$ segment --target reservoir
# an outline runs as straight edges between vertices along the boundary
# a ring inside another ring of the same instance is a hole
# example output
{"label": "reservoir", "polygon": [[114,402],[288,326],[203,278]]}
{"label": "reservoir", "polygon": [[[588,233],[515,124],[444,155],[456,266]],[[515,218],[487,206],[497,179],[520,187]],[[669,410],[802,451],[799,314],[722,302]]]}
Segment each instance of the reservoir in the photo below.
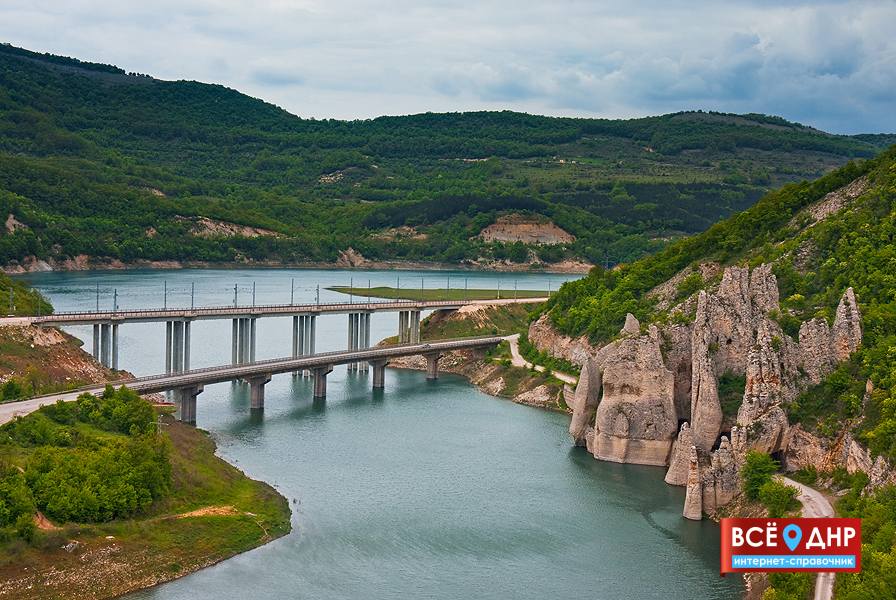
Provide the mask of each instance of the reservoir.
{"label": "reservoir", "polygon": [[[599,462],[570,442],[567,416],[522,406],[483,394],[461,377],[446,374],[429,383],[422,372],[387,369],[385,391],[372,392],[369,373],[348,373],[343,365],[329,375],[326,401],[312,400],[311,379],[278,374],[266,387],[264,414],[249,414],[248,385],[229,383],[208,386],[198,399],[197,426],[211,432],[221,456],[255,478],[268,482],[289,500],[293,513],[293,533],[274,542],[168,584],[127,596],[133,600],[184,600],[234,598],[357,599],[532,599],[581,597],[626,600],[677,597],[695,599],[737,598],[743,589],[739,578],[718,576],[719,534],[715,522],[690,522],[680,517],[685,490],[664,484],[664,469]],[[514,289],[555,289],[572,276],[473,272],[228,269],[206,270],[40,273],[21,276],[51,299],[57,311],[88,310],[111,308],[116,295],[119,309],[229,305],[249,303],[263,304],[315,302],[319,291],[321,303],[348,299],[323,288],[334,285],[446,288],[497,288],[512,297]],[[120,329],[120,367],[141,376],[164,372],[164,324],[123,324]],[[230,320],[193,323],[191,361],[193,368],[230,363]],[[258,319],[257,359],[287,356],[291,348],[291,320],[287,317]],[[317,318],[317,351],[347,348],[347,317],[336,315]],[[396,334],[397,314],[372,314],[372,342]],[[68,328],[90,348],[92,335],[90,327]]]}

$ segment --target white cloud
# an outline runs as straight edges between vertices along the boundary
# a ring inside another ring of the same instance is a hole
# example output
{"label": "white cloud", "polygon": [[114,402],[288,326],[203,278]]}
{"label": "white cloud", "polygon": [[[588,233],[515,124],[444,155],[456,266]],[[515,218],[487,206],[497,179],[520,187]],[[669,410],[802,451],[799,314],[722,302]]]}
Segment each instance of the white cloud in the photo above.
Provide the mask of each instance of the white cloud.
{"label": "white cloud", "polygon": [[270,101],[302,116],[353,118],[410,112],[507,108],[547,114],[633,116],[696,108],[777,114],[836,132],[896,131],[896,39],[891,30],[896,20],[896,4],[887,2],[783,2],[761,1],[732,3],[616,0],[609,2],[566,0],[535,4],[501,0],[460,3],[444,0],[377,2],[358,0],[274,0],[248,3],[237,0],[163,0],[135,3],[106,0],[5,0],[0,7],[0,38],[30,48],[105,62],[168,79],[193,79],[224,84]]}

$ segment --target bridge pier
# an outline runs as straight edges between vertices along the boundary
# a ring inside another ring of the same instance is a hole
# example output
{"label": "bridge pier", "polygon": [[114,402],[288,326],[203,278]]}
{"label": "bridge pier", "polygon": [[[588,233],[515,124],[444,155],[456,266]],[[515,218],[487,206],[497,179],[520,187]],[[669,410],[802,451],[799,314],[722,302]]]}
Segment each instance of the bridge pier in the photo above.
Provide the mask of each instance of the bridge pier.
{"label": "bridge pier", "polygon": [[332,372],[333,368],[332,364],[324,367],[316,367],[311,370],[314,379],[313,388],[313,398],[326,398],[327,379],[327,375]]}
{"label": "bridge pier", "polygon": [[118,370],[119,356],[119,341],[118,334],[119,324],[114,322],[111,327],[112,339],[111,346],[112,344],[111,355],[111,370]]}
{"label": "bridge pier", "polygon": [[[370,312],[360,312],[358,313],[349,313],[348,318],[348,350],[358,350],[368,348],[370,344]],[[347,367],[349,371],[356,371],[366,372],[368,367],[366,362],[349,363]]]}
{"label": "bridge pier", "polygon": [[110,332],[111,326],[107,323],[101,323],[100,328],[101,364],[105,367],[109,367],[111,363],[110,358],[111,345]]}
{"label": "bridge pier", "polygon": [[166,373],[179,373],[189,370],[190,366],[191,320],[173,320],[166,322]]}
{"label": "bridge pier", "polygon": [[254,376],[246,379],[250,387],[250,409],[255,410],[259,410],[264,408],[264,387],[271,379],[271,374],[264,374],[259,376]]}
{"label": "bridge pier", "polygon": [[373,373],[373,383],[372,385],[373,389],[384,389],[385,368],[388,361],[384,359],[369,361],[369,365],[372,367]]}
{"label": "bridge pier", "polygon": [[94,322],[93,327],[93,343],[92,354],[94,359],[99,360],[100,358],[100,324]]}
{"label": "bridge pier", "polygon": [[[294,315],[293,320],[292,356],[297,357],[314,354],[316,322],[316,315]],[[306,369],[301,371],[302,376],[307,376],[310,372]],[[297,375],[301,372],[297,371],[292,374]]]}
{"label": "bridge pier", "polygon": [[173,321],[166,321],[166,328],[165,363],[165,373],[168,374],[172,372],[172,355],[171,350],[173,343]]}
{"label": "bridge pier", "polygon": [[441,353],[431,353],[423,355],[426,360],[427,366],[426,380],[434,380],[438,379],[438,362],[441,356]]}
{"label": "bridge pier", "polygon": [[232,364],[241,364],[255,361],[256,339],[256,317],[240,317],[232,320]]}
{"label": "bridge pier", "polygon": [[203,391],[204,387],[202,384],[174,389],[174,398],[177,408],[177,417],[180,421],[191,424],[195,424],[196,420],[196,397]]}
{"label": "bridge pier", "polygon": [[421,310],[409,310],[407,311],[399,311],[399,343],[419,343],[420,339],[420,320]]}

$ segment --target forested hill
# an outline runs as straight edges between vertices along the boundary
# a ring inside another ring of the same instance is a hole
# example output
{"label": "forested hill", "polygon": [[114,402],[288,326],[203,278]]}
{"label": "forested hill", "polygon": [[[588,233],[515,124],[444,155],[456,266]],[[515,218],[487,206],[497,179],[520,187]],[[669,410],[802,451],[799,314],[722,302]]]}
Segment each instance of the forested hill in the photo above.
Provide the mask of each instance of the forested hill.
{"label": "forested hill", "polygon": [[[554,262],[579,257],[596,263],[627,261],[659,249],[676,237],[702,231],[718,220],[751,205],[768,190],[788,181],[814,178],[853,158],[871,157],[892,140],[888,135],[834,136],[775,117],[691,112],[631,120],[552,118],[508,112],[430,114],[351,121],[301,119],[278,108],[225,87],[186,81],[162,81],[109,66],[0,45],[0,215],[7,225],[0,232],[0,265],[31,257],[59,261],[81,255],[114,259],[237,261],[252,259],[288,262],[331,261],[350,246],[367,258],[449,261],[497,260]],[[534,246],[481,239],[479,233],[508,211],[534,222],[552,221],[569,234],[553,245]]]}

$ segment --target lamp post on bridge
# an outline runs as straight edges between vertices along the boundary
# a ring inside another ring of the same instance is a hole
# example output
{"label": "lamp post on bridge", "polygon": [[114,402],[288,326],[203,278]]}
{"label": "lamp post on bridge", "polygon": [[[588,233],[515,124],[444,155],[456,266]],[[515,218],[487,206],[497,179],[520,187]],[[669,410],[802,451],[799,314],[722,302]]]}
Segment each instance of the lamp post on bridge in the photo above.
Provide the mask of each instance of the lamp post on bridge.
{"label": "lamp post on bridge", "polygon": [[320,303],[320,286],[321,285],[317,284],[316,289],[316,303],[319,307]]}
{"label": "lamp post on bridge", "polygon": [[113,314],[117,313],[118,308],[117,297],[117,289],[116,287],[113,291]]}
{"label": "lamp post on bridge", "polygon": [[234,299],[233,304],[234,308],[237,308],[238,304],[238,284],[234,284]]}
{"label": "lamp post on bridge", "polygon": [[294,305],[294,285],[295,279],[291,277],[291,294],[290,305]]}
{"label": "lamp post on bridge", "polygon": [[354,290],[353,285],[353,278],[354,277],[350,278],[350,284],[349,288],[350,292],[350,304],[354,304],[353,295],[354,297],[353,290]]}
{"label": "lamp post on bridge", "polygon": [[257,282],[253,281],[252,292],[252,306],[255,307],[256,301],[256,283]]}
{"label": "lamp post on bridge", "polygon": [[195,307],[195,282],[191,282],[191,309],[192,311]]}
{"label": "lamp post on bridge", "polygon": [[167,310],[167,297],[168,293],[167,286],[167,280],[163,280],[163,290],[164,288],[163,295],[163,310]]}
{"label": "lamp post on bridge", "polygon": [[97,283],[96,286],[96,312],[99,312],[100,308],[100,296],[99,283]]}

